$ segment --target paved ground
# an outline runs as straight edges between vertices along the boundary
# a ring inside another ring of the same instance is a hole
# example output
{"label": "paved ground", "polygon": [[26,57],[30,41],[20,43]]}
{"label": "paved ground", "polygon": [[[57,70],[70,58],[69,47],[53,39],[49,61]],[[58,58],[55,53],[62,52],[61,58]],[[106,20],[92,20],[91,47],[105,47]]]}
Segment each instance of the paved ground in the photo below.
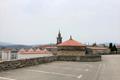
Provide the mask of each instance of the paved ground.
{"label": "paved ground", "polygon": [[0,80],[120,80],[120,55],[106,55],[108,56],[103,56],[103,61],[99,62],[56,62],[45,64],[29,67],[13,70],[2,72],[0,72]]}

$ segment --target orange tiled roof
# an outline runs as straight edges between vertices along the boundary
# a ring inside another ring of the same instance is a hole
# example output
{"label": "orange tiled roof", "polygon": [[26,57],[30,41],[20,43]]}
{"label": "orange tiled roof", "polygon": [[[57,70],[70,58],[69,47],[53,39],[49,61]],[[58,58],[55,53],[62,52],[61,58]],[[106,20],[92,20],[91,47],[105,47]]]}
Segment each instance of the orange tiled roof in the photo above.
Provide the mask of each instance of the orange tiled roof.
{"label": "orange tiled roof", "polygon": [[20,49],[18,53],[23,54],[50,54],[52,53],[46,50],[34,49],[36,50],[30,49],[28,50],[22,49],[21,50]]}
{"label": "orange tiled roof", "polygon": [[82,44],[77,41],[72,39],[72,37],[70,37],[70,39],[62,43],[57,45],[58,46],[86,46]]}

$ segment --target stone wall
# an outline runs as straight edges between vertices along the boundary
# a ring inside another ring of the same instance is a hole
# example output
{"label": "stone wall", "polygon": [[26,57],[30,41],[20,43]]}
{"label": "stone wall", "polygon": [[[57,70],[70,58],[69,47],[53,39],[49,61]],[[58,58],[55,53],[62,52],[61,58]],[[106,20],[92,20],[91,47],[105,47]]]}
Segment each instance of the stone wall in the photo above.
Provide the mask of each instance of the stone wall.
{"label": "stone wall", "polygon": [[36,65],[44,63],[52,62],[57,60],[58,59],[54,56],[50,56],[52,57],[42,57],[38,58],[26,59],[20,60],[8,61],[0,62],[0,71],[2,71],[14,69],[25,67],[29,66]]}
{"label": "stone wall", "polygon": [[93,56],[89,55],[91,56],[87,55],[85,56],[58,56],[44,57],[37,58],[27,59],[20,60],[8,61],[0,62],[0,71],[10,70],[24,67],[36,65],[40,64],[47,63],[55,61],[73,61],[86,62],[90,62],[101,61],[101,56],[99,55]]}
{"label": "stone wall", "polygon": [[88,56],[58,56],[57,60],[60,61],[73,61],[86,62],[92,62],[101,61],[101,56],[99,55],[90,56],[92,55],[86,55]]}
{"label": "stone wall", "polygon": [[85,56],[85,51],[58,51],[57,54],[59,56]]}

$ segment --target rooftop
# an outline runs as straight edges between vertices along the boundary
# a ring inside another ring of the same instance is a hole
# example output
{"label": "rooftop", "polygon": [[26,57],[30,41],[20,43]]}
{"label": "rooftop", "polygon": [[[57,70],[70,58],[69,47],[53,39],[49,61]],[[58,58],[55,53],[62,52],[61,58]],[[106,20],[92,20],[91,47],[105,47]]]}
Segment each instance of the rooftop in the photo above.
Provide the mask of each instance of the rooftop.
{"label": "rooftop", "polygon": [[19,50],[19,52],[17,53],[24,54],[50,54],[52,53],[47,50],[46,49],[42,50],[38,48],[39,49],[31,49],[33,48],[30,49],[26,50],[28,49],[23,49]]}
{"label": "rooftop", "polygon": [[70,36],[70,39],[62,43],[57,45],[58,46],[86,46],[77,41],[73,39],[72,40],[72,36]]}

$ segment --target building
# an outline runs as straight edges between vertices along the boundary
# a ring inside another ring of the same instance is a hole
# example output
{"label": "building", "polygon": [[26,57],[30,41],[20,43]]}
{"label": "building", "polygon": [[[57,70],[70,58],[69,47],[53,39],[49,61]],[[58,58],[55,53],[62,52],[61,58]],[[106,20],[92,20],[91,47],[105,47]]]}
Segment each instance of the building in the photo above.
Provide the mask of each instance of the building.
{"label": "building", "polygon": [[38,48],[39,49],[35,49],[31,48],[32,49],[22,49],[18,50],[14,49],[3,49],[0,53],[1,57],[1,61],[8,61],[22,59],[27,59],[32,58],[43,57],[52,56],[53,55],[52,52],[51,52],[47,50],[46,49],[42,50]]}
{"label": "building", "polygon": [[18,59],[26,59],[31,58],[44,57],[53,56],[52,52],[49,51],[45,49],[44,50],[38,49],[40,48],[35,49],[31,48],[31,49],[26,50],[28,49],[22,49],[18,51]]}
{"label": "building", "polygon": [[62,43],[62,37],[60,31],[59,31],[57,39],[57,43],[55,44],[59,44]]}
{"label": "building", "polygon": [[16,60],[18,56],[17,57],[18,53],[17,55],[18,50],[14,49],[10,49],[6,48],[6,49],[1,50],[1,61],[5,61]]}
{"label": "building", "polygon": [[117,53],[120,54],[120,45],[118,45],[116,46],[117,50]]}
{"label": "building", "polygon": [[49,51],[53,51],[56,50],[57,46],[56,48],[56,44],[46,44],[44,45],[40,45],[35,47],[35,48],[46,49]]}
{"label": "building", "polygon": [[2,61],[2,50],[0,48],[0,61]]}
{"label": "building", "polygon": [[72,40],[72,36],[70,36],[70,39],[64,42],[57,45],[58,49],[57,54],[59,56],[85,56],[85,52],[86,46],[73,39]]}
{"label": "building", "polygon": [[110,49],[107,47],[102,47],[94,46],[90,46],[92,47],[87,47],[86,49],[89,55],[90,54],[109,54],[110,53]]}

